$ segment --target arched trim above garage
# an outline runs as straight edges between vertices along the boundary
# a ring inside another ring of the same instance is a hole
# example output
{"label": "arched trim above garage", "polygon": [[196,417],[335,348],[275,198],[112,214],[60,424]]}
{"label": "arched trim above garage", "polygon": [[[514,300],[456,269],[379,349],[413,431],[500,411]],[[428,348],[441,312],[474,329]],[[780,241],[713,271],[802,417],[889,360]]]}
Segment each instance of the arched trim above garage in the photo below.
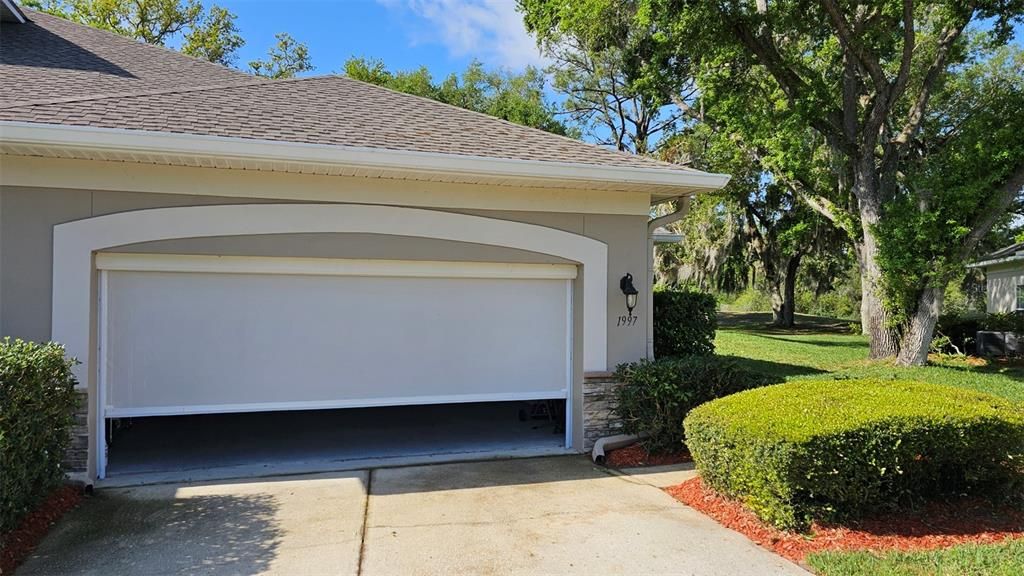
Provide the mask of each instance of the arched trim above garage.
{"label": "arched trim above garage", "polygon": [[154,209],[118,213],[61,224],[54,227],[52,338],[65,346],[68,354],[82,361],[75,371],[84,388],[89,380],[94,338],[93,311],[95,302],[93,253],[126,244],[182,238],[263,234],[318,233],[370,233],[439,239],[513,248],[560,257],[582,264],[583,367],[586,372],[607,370],[607,246],[602,242],[565,231],[529,224],[439,211],[374,205],[316,204],[259,204],[204,206]]}

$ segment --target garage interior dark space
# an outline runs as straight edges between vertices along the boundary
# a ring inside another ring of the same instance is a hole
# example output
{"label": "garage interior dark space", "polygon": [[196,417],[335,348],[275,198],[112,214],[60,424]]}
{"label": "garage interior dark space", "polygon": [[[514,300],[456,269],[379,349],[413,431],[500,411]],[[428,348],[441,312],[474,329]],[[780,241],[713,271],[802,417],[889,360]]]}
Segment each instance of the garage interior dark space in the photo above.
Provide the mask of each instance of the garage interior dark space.
{"label": "garage interior dark space", "polygon": [[343,466],[345,462],[373,460],[387,466],[389,459],[442,455],[471,457],[536,450],[557,450],[564,447],[564,400],[551,401],[474,403],[342,409],[147,417],[108,421],[108,478],[151,473],[168,473],[242,466],[280,466],[312,464],[327,470]]}

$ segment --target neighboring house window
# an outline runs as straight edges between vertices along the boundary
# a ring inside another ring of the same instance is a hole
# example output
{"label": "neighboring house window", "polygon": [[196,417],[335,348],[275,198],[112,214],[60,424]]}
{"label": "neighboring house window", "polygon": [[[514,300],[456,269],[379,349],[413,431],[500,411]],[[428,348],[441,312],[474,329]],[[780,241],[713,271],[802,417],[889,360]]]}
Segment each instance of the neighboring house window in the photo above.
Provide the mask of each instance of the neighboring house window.
{"label": "neighboring house window", "polygon": [[1024,311],[1024,284],[1018,284],[1016,287],[1016,311]]}

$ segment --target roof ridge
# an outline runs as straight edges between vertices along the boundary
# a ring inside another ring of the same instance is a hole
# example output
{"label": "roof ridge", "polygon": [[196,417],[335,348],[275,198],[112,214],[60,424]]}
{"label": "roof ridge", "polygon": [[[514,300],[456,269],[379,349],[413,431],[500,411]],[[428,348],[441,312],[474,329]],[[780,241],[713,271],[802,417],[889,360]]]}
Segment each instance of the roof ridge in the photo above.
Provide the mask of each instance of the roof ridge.
{"label": "roof ridge", "polygon": [[94,94],[82,96],[40,100],[42,99],[20,101],[9,103],[0,103],[0,109],[9,109],[100,100],[119,98],[127,98],[208,91],[214,90],[255,86],[260,86],[308,80],[316,77],[282,79],[278,80],[258,79],[254,75],[254,79],[236,82],[212,84],[190,87],[183,87],[154,90],[141,90],[122,92]]}
{"label": "roof ridge", "polygon": [[671,166],[677,169],[692,171],[693,169],[682,165],[639,154],[634,154],[613,149],[582,140],[513,122],[484,113],[415,94],[403,92],[387,87],[360,80],[339,74],[330,74],[317,77],[332,77],[354,82],[403,96],[417,98],[438,105],[448,107],[487,118],[493,121],[501,122],[517,128],[537,131],[547,135],[559,138],[577,145],[583,145],[592,149],[610,153],[614,155],[633,158],[640,158],[664,166]]}

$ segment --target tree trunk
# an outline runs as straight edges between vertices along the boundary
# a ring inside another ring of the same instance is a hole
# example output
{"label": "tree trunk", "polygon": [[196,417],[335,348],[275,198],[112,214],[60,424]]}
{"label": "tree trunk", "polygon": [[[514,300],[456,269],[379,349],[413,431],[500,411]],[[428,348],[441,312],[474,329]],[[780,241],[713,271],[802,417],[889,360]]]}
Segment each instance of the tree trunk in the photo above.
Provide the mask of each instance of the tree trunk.
{"label": "tree trunk", "polygon": [[869,330],[871,315],[871,311],[869,307],[869,303],[865,301],[864,294],[864,286],[865,266],[863,254],[864,250],[863,243],[859,241],[854,241],[853,245],[858,264],[858,269],[861,281],[861,300],[859,308],[861,325],[861,334],[865,336],[869,336]]}
{"label": "tree trunk", "polygon": [[[861,334],[866,336],[870,335],[871,310],[863,295],[863,288],[862,290],[862,297],[860,306],[861,326]],[[863,283],[863,272],[861,276]]]}
{"label": "tree trunk", "polygon": [[772,278],[767,282],[772,311],[772,326],[785,327],[785,304],[782,285],[778,278]]}
{"label": "tree trunk", "polygon": [[879,250],[873,227],[878,220],[877,213],[870,209],[865,209],[862,202],[861,214],[863,233],[863,243],[860,251],[861,265],[862,300],[861,308],[863,326],[869,335],[870,347],[869,358],[880,359],[897,356],[899,352],[899,339],[897,330],[890,321],[889,312],[885,309],[881,296],[881,270],[877,260]]}
{"label": "tree trunk", "polygon": [[930,287],[923,290],[918,300],[917,308],[904,332],[900,345],[900,350],[895,363],[902,366],[921,366],[926,364],[935,327],[943,304],[945,289],[944,284],[939,287]]}
{"label": "tree trunk", "polygon": [[795,324],[795,286],[797,277],[797,273],[802,257],[802,253],[798,253],[790,257],[786,265],[786,273],[784,281],[783,298],[783,326],[792,328]]}

